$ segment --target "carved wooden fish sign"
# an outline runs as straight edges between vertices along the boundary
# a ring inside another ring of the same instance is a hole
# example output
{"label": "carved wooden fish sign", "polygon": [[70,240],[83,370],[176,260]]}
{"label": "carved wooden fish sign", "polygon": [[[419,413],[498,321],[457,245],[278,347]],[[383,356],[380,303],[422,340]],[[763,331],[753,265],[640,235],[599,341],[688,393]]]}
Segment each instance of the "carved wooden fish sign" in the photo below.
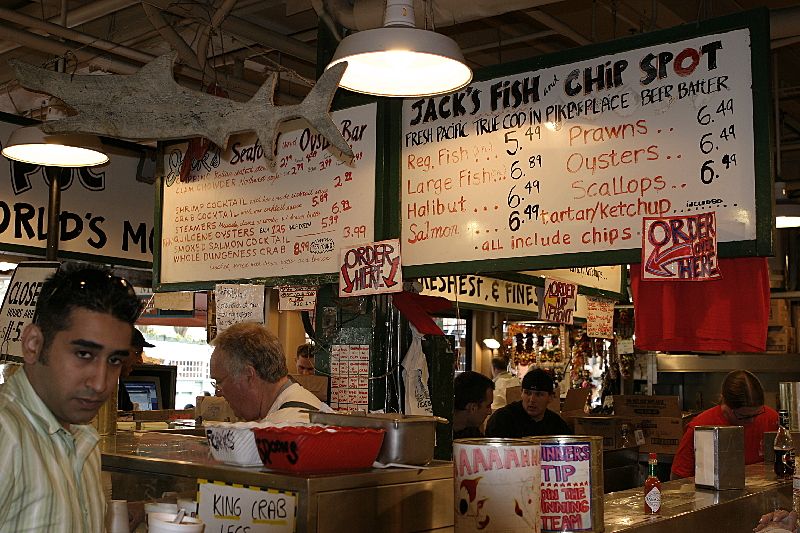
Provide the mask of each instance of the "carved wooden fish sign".
{"label": "carved wooden fish sign", "polygon": [[268,158],[272,161],[278,125],[285,120],[303,118],[345,155],[353,157],[353,151],[329,115],[330,105],[347,64],[342,63],[326,70],[303,101],[296,105],[274,106],[273,96],[277,78],[273,72],[254,96],[246,104],[181,87],[173,78],[172,70],[177,53],[172,51],[157,58],[131,75],[75,75],[50,71],[15,59],[8,60],[23,87],[56,96],[76,110],[79,115],[40,124],[42,131],[52,134],[88,133],[130,140],[173,140],[194,137],[205,137],[225,149],[230,135],[253,131],[259,136]]}

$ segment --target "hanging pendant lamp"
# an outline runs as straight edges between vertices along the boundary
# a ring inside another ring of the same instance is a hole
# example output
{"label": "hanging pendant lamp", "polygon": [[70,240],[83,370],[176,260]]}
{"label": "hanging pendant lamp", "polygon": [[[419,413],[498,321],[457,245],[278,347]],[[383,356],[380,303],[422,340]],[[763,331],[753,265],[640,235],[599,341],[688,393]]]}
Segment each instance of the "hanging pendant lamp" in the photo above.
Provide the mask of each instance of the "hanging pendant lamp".
{"label": "hanging pendant lamp", "polygon": [[469,84],[472,79],[472,71],[467,65],[458,44],[450,38],[432,31],[415,28],[413,0],[388,0],[384,27],[351,34],[341,41],[328,68],[345,60],[348,65],[339,86],[355,92],[381,96],[398,97],[420,97],[453,92]]}
{"label": "hanging pendant lamp", "polygon": [[70,134],[48,135],[41,131],[38,126],[32,125],[19,128],[13,131],[2,151],[2,155],[10,159],[27,163],[44,166],[75,167],[96,166],[107,162],[109,158],[102,150],[102,144],[98,136],[87,134]]}

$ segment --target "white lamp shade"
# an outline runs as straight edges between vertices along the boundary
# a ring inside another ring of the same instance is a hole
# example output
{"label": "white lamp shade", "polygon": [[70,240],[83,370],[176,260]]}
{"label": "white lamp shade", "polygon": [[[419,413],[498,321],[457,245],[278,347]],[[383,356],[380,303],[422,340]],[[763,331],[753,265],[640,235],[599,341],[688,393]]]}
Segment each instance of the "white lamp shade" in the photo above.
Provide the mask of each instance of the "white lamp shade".
{"label": "white lamp shade", "polygon": [[500,343],[497,339],[492,338],[488,338],[483,340],[484,345],[489,349],[494,350],[500,348],[501,344]]}
{"label": "white lamp shade", "polygon": [[463,55],[457,43],[448,37],[431,31],[412,28],[385,27],[353,33],[341,41],[328,68],[339,62],[347,61],[348,66],[340,82],[341,87],[357,92],[381,96],[400,97],[423,97],[455,91],[467,85],[472,80],[472,70],[465,64]]}
{"label": "white lamp shade", "polygon": [[2,154],[10,159],[43,166],[78,167],[94,166],[106,163],[109,159],[107,155],[102,152],[102,144],[98,136],[85,134],[72,134],[46,135],[36,126],[27,126],[14,130],[11,134],[6,145],[2,150]]}

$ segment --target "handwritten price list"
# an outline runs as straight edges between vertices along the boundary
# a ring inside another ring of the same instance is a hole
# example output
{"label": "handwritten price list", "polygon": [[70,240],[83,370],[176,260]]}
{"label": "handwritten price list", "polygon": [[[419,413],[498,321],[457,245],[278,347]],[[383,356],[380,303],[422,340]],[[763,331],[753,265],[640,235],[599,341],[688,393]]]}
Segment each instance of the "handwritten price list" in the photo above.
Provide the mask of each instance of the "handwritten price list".
{"label": "handwritten price list", "polygon": [[178,175],[187,144],[171,145],[165,152],[166,172],[162,211],[161,278],[164,283],[330,273],[337,271],[337,254],[340,247],[373,239],[375,172],[376,105],[372,104],[332,113],[333,119],[356,155],[352,160],[331,146],[327,140],[300,119],[285,123],[280,127],[274,166],[267,161],[260,140],[253,134],[231,137],[228,149],[212,151],[193,163],[191,174],[183,182]]}
{"label": "handwritten price list", "polygon": [[409,265],[640,248],[642,218],[716,210],[719,225],[718,242],[755,239],[754,153],[749,30],[736,30],[632,51],[476,83],[459,92],[444,97],[404,101],[402,171],[402,231],[403,263]]}

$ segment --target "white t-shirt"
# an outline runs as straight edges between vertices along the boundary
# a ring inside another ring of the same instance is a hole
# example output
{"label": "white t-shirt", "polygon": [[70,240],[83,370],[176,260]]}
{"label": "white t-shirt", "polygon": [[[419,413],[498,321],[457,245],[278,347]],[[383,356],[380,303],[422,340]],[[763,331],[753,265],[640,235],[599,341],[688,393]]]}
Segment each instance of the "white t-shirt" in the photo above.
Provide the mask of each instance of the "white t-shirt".
{"label": "white t-shirt", "polygon": [[[266,422],[277,423],[287,422],[294,423],[309,423],[309,417],[307,413],[302,413],[301,411],[312,409],[328,412],[334,411],[328,405],[321,401],[312,393],[297,383],[292,383],[282,390],[274,402],[267,415],[261,420]],[[282,408],[282,406],[289,402],[300,402],[308,405],[308,407],[288,407]]]}

